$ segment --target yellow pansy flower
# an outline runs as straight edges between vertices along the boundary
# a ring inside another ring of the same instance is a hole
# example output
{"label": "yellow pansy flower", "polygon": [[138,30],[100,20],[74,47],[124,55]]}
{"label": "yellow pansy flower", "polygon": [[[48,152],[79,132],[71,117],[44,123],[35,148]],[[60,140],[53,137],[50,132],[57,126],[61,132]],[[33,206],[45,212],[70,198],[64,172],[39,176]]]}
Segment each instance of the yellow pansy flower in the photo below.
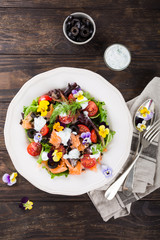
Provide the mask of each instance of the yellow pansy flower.
{"label": "yellow pansy flower", "polygon": [[78,101],[79,101],[83,100],[84,96],[82,95],[80,95],[77,97]]}
{"label": "yellow pansy flower", "polygon": [[55,150],[52,155],[53,157],[53,161],[57,162],[61,159],[62,155],[62,152],[58,152],[58,150]]}
{"label": "yellow pansy flower", "polygon": [[141,132],[145,130],[146,128],[146,124],[145,126],[146,121],[142,121],[144,122],[138,124],[137,127],[137,129]]}
{"label": "yellow pansy flower", "polygon": [[26,211],[27,209],[30,210],[33,208],[33,202],[29,200],[27,202],[23,204],[23,205]]}
{"label": "yellow pansy flower", "polygon": [[10,176],[10,179],[11,183],[15,183],[16,181],[16,177],[18,176],[17,172],[13,172]]}
{"label": "yellow pansy flower", "polygon": [[37,109],[37,112],[41,112],[41,116],[46,116],[47,114],[48,107],[49,103],[50,102],[46,100],[42,100],[42,102],[41,100]]}
{"label": "yellow pansy flower", "polygon": [[57,131],[58,132],[62,131],[64,129],[63,125],[62,127],[58,121],[57,124],[56,122],[53,126],[53,129]]}
{"label": "yellow pansy flower", "polygon": [[99,128],[99,135],[103,137],[103,138],[107,137],[105,136],[109,134],[109,128],[107,128],[103,125],[102,124]]}
{"label": "yellow pansy flower", "polygon": [[150,111],[145,107],[143,107],[139,109],[139,111],[141,115],[141,116],[145,118],[149,113],[150,115]]}

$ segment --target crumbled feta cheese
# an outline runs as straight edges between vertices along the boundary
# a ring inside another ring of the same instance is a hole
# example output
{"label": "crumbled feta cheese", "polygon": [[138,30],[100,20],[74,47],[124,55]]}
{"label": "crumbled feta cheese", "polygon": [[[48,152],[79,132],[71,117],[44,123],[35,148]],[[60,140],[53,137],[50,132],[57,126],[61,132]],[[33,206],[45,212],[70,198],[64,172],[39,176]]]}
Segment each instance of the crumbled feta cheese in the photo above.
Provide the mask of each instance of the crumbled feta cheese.
{"label": "crumbled feta cheese", "polygon": [[42,152],[42,153],[41,157],[43,161],[49,160],[48,159],[48,152],[44,152],[46,151]]}
{"label": "crumbled feta cheese", "polygon": [[71,132],[75,135],[77,135],[77,132],[73,132],[75,131]]}
{"label": "crumbled feta cheese", "polygon": [[65,146],[67,146],[67,143],[71,136],[71,129],[70,128],[66,128],[62,131],[58,132],[55,133],[61,138],[62,142],[62,144]]}
{"label": "crumbled feta cheese", "polygon": [[90,158],[93,158],[98,159],[100,156],[100,152],[95,154],[90,155]]}
{"label": "crumbled feta cheese", "polygon": [[[82,110],[83,109],[84,109],[88,106],[88,102],[84,102],[86,103],[81,103]],[[82,97],[84,98],[81,100],[76,99],[76,102],[82,102],[88,100],[86,97]]]}
{"label": "crumbled feta cheese", "polygon": [[64,154],[63,158],[64,157],[66,159],[78,159],[80,155],[80,152],[76,149],[71,150],[68,154]]}
{"label": "crumbled feta cheese", "polygon": [[41,116],[37,117],[39,118],[34,118],[34,128],[36,131],[40,131],[44,126],[46,124],[46,120]]}
{"label": "crumbled feta cheese", "polygon": [[89,112],[85,111],[82,113],[87,117],[88,117],[88,113]]}

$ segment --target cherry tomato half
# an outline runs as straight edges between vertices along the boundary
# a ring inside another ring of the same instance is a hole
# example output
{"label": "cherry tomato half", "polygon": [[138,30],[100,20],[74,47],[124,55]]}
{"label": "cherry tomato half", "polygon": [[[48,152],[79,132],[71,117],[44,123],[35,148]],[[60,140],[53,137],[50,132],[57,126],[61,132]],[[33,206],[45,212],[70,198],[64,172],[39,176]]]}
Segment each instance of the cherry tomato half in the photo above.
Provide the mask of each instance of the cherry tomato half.
{"label": "cherry tomato half", "polygon": [[91,117],[96,115],[98,111],[98,108],[96,104],[94,103],[96,102],[90,101],[89,100],[88,105],[85,109],[85,111],[89,112],[88,113],[88,116]]}
{"label": "cherry tomato half", "polygon": [[44,100],[48,101],[52,101],[52,98],[50,96],[46,95],[43,95],[39,98],[38,103],[39,105],[40,101]]}
{"label": "cherry tomato half", "polygon": [[63,117],[59,116],[59,118],[60,122],[66,124],[68,124],[72,122],[74,118],[73,116],[68,115]]}
{"label": "cherry tomato half", "polygon": [[49,131],[49,127],[47,125],[43,125],[45,126],[40,130],[41,135],[43,136],[47,135],[47,134]]}
{"label": "cherry tomato half", "polygon": [[95,164],[96,166],[96,158],[91,158],[89,154],[84,154],[82,159],[81,157],[81,162],[84,167],[87,168],[92,168]]}
{"label": "cherry tomato half", "polygon": [[93,143],[97,143],[97,135],[95,130],[93,128],[91,131],[91,140]]}
{"label": "cherry tomato half", "polygon": [[74,101],[76,100],[72,93],[68,96],[68,98],[69,102]]}
{"label": "cherry tomato half", "polygon": [[42,149],[42,145],[38,142],[39,143],[33,142],[32,142],[28,145],[27,150],[27,151],[30,155],[35,156],[41,155],[40,154],[40,153]]}
{"label": "cherry tomato half", "polygon": [[78,124],[79,132],[80,134],[84,132],[90,132],[89,128],[86,126],[82,124]]}

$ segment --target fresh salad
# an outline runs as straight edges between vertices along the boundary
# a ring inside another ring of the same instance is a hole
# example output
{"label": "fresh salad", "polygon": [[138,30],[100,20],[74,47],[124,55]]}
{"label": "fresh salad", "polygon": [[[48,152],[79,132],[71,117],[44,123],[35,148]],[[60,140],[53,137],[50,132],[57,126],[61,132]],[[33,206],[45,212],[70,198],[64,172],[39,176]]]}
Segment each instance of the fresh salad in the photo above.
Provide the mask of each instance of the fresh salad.
{"label": "fresh salad", "polygon": [[104,107],[105,103],[97,100],[91,96],[88,92],[83,91],[77,83],[69,84],[65,90],[56,89],[52,90],[45,94],[33,100],[30,106],[24,106],[22,117],[20,123],[25,130],[29,142],[27,149],[28,154],[36,157],[38,164],[47,170],[51,177],[52,178],[63,175],[68,176],[68,174],[79,175],[87,169],[96,171],[98,164],[101,164],[103,153],[107,151],[107,145],[112,141],[115,131],[111,130],[107,121],[107,112]]}

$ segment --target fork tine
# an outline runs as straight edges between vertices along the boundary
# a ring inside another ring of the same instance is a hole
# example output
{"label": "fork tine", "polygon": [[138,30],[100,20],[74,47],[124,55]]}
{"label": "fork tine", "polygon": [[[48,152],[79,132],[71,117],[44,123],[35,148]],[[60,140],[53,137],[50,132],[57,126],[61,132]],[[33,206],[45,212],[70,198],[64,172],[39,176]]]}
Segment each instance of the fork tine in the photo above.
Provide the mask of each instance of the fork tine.
{"label": "fork tine", "polygon": [[146,138],[148,138],[149,135],[158,127],[160,123],[160,119],[158,120],[150,127],[148,131],[145,132],[143,136]]}
{"label": "fork tine", "polygon": [[154,135],[149,139],[150,143],[153,141],[160,132],[160,128],[158,131],[156,131]]}
{"label": "fork tine", "polygon": [[149,133],[145,136],[144,137],[147,141],[151,141],[150,140],[152,137],[153,136],[157,133],[156,132],[160,130],[160,126],[158,126],[151,131],[149,131]]}

